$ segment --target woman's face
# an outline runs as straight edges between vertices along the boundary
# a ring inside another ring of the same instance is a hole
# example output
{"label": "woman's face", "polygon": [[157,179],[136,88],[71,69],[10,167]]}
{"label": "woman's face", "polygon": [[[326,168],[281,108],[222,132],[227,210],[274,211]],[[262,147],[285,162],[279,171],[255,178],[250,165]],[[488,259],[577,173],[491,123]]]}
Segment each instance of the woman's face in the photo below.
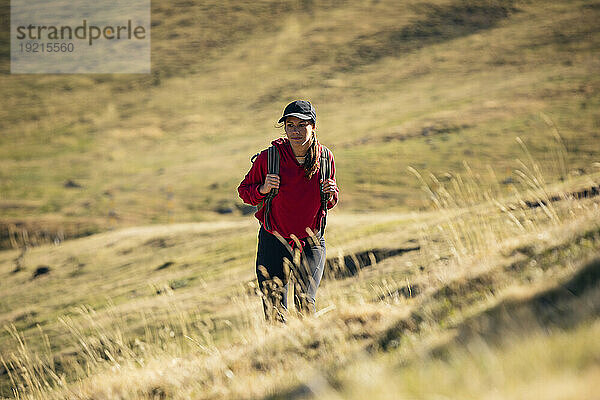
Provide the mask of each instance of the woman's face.
{"label": "woman's face", "polygon": [[290,116],[286,118],[284,125],[286,136],[290,140],[291,144],[297,146],[302,147],[310,145],[312,139],[314,128],[312,121],[308,120],[303,120],[294,116]]}

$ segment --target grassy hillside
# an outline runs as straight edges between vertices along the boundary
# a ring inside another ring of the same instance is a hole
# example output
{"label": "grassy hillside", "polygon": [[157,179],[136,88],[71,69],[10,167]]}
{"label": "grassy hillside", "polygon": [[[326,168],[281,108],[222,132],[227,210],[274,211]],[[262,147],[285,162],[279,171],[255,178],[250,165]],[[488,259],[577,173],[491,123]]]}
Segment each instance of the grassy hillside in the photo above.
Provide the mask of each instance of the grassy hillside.
{"label": "grassy hillside", "polygon": [[[22,269],[14,273],[17,250],[0,252],[3,331],[0,335],[2,359],[3,395],[8,396],[12,387],[20,397],[37,399],[160,398],[297,398],[311,393],[320,398],[360,398],[373,391],[382,399],[402,393],[415,398],[430,398],[436,395],[481,398],[493,393],[500,398],[545,397],[545,381],[558,381],[549,398],[589,398],[597,380],[599,292],[600,209],[597,196],[577,200],[564,189],[563,198],[536,208],[511,199],[492,198],[499,203],[474,202],[473,206],[443,206],[428,213],[355,215],[339,213],[328,228],[328,271],[319,293],[317,317],[291,319],[287,326],[265,326],[252,270],[257,226],[246,218],[214,223],[172,224],[123,229],[53,245],[38,246],[25,255]],[[460,194],[470,191],[468,182],[455,191],[455,181],[432,193],[459,203]],[[352,265],[363,267],[353,273]]]}
{"label": "grassy hillside", "polygon": [[[600,153],[599,2],[590,1],[371,1],[324,1],[152,2],[152,75],[0,75],[0,370],[0,396],[31,399],[302,398],[593,398],[600,371],[599,325]],[[286,103],[294,98],[308,98],[317,106],[319,139],[334,151],[341,200],[328,219],[327,273],[318,294],[316,317],[300,318],[293,313],[287,326],[265,326],[253,270],[258,223],[237,197],[236,187],[250,166],[250,157],[282,133],[274,125]],[[0,52],[9,53],[3,36]]]}
{"label": "grassy hillside", "polygon": [[[339,165],[339,182],[345,193],[339,205],[345,211],[414,210],[423,206],[417,181],[405,170],[408,164],[439,175],[461,168],[464,159],[478,172],[491,165],[500,181],[512,179],[510,166],[521,153],[515,137],[520,135],[543,165],[556,165],[549,152],[553,129],[545,121],[552,121],[561,134],[569,151],[568,170],[552,171],[551,180],[569,173],[589,172],[598,152],[598,97],[597,55],[599,36],[595,25],[600,11],[593,2],[494,2],[438,1],[434,3],[408,2],[325,2],[286,3],[264,2],[196,5],[190,2],[154,3],[152,18],[152,75],[1,75],[3,93],[0,110],[1,209],[7,221],[18,222],[26,216],[45,217],[53,234],[55,219],[75,233],[102,230],[110,223],[120,226],[160,222],[203,221],[221,217],[220,212],[243,213],[235,189],[250,164],[249,158],[281,133],[273,125],[287,101],[300,97],[312,99],[318,110],[320,140],[333,148]],[[82,187],[64,187],[70,179]]]}

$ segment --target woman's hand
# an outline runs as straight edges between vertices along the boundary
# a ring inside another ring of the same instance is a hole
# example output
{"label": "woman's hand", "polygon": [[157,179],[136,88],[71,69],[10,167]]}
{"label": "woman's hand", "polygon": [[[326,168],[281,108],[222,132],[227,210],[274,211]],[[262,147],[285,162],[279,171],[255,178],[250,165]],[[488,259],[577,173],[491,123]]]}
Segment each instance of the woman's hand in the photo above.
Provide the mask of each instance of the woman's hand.
{"label": "woman's hand", "polygon": [[337,190],[337,186],[336,182],[332,179],[328,179],[322,183],[323,188],[323,192],[328,193],[329,195],[329,199],[331,199],[333,195]]}
{"label": "woman's hand", "polygon": [[280,179],[279,175],[275,174],[267,174],[265,179],[265,183],[258,188],[259,192],[264,195],[268,193],[274,188],[279,189]]}

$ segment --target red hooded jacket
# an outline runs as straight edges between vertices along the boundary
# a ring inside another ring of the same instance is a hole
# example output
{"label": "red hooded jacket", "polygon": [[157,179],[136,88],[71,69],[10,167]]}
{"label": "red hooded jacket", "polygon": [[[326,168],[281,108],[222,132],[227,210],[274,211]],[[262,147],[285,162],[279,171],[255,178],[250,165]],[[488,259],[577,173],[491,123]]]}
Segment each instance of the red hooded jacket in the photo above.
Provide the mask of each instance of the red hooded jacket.
{"label": "red hooded jacket", "polygon": [[[278,138],[271,143],[278,148],[280,156],[280,184],[278,194],[272,199],[269,219],[272,229],[270,233],[276,231],[285,238],[289,238],[292,234],[301,239],[307,237],[306,226],[316,233],[326,212],[321,210],[320,189],[320,173],[315,173],[309,181],[306,177],[305,170],[297,161],[287,138]],[[258,156],[238,188],[239,196],[245,203],[256,206],[266,197],[257,190],[264,183],[268,170],[268,152],[265,148]],[[264,206],[254,214],[264,228]],[[338,200],[339,191],[336,191],[327,205],[328,209],[334,207]],[[335,181],[335,166],[332,151],[330,155],[332,169],[331,178]],[[319,158],[322,145],[319,143]]]}

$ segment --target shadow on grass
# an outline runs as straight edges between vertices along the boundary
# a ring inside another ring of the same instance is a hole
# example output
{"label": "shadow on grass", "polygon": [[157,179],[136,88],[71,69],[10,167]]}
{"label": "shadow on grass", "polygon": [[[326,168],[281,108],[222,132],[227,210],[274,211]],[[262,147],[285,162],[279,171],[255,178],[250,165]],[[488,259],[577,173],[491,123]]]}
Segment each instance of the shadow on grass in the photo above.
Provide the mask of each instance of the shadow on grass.
{"label": "shadow on grass", "polygon": [[383,30],[372,34],[359,36],[353,43],[337,55],[337,64],[342,71],[349,70],[362,65],[373,63],[386,56],[398,57],[426,46],[445,42],[491,28],[518,10],[513,5],[513,1],[491,0],[484,0],[470,1],[462,0],[449,5],[439,5],[428,3],[422,3],[414,6],[415,14],[421,16],[410,24],[391,30]]}
{"label": "shadow on grass", "polygon": [[500,341],[505,335],[507,329],[518,332],[529,332],[536,328],[558,327],[564,329],[574,328],[579,324],[592,318],[596,318],[600,313],[600,258],[596,258],[583,266],[568,281],[529,297],[505,300],[484,312],[468,319],[459,326],[456,341],[461,342],[466,342],[475,337],[483,338],[488,342]]}
{"label": "shadow on grass", "polygon": [[403,254],[404,253],[419,250],[421,246],[402,248],[392,249],[378,249],[376,248],[343,256],[343,257],[328,258],[326,263],[324,276],[328,279],[341,279],[357,275],[361,269],[371,266],[385,259]]}

